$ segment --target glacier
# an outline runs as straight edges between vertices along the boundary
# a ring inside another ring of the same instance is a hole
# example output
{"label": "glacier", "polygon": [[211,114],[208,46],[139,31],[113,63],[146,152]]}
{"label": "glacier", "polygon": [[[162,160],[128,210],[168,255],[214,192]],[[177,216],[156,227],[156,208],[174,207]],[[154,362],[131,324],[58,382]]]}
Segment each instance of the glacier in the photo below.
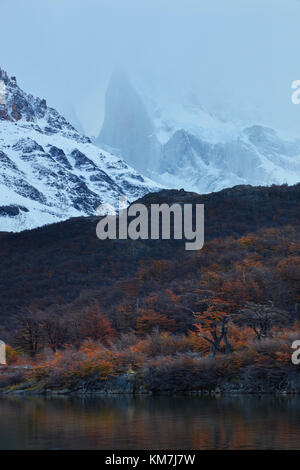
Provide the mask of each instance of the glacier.
{"label": "glacier", "polygon": [[137,80],[132,84],[124,74],[114,72],[107,88],[104,123],[96,143],[103,146],[107,145],[124,158],[127,162],[138,166],[139,170],[166,188],[182,188],[200,193],[208,193],[243,184],[255,185],[294,184],[300,181],[300,138],[273,129],[264,124],[253,123],[245,125],[224,120],[205,109],[193,94],[180,92],[178,101],[160,94],[158,88],[147,89],[144,83]]}

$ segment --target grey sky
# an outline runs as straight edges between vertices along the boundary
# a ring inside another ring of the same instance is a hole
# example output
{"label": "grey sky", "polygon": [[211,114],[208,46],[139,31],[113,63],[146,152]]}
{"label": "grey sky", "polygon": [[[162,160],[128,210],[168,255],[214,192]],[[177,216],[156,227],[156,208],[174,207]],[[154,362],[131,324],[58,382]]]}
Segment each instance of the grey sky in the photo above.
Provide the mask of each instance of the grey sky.
{"label": "grey sky", "polygon": [[300,2],[295,0],[17,0],[0,0],[1,16],[1,45],[0,66],[6,69],[10,75],[16,75],[20,84],[24,89],[47,99],[48,103],[58,108],[62,112],[73,107],[87,134],[98,134],[103,117],[103,99],[109,75],[115,66],[121,66],[135,80],[149,84],[154,84],[160,95],[166,94],[172,99],[177,99],[183,90],[194,90],[203,105],[233,120],[243,119],[245,123],[256,121],[300,133],[300,106],[291,104],[291,82],[300,78],[299,46],[300,42]]}

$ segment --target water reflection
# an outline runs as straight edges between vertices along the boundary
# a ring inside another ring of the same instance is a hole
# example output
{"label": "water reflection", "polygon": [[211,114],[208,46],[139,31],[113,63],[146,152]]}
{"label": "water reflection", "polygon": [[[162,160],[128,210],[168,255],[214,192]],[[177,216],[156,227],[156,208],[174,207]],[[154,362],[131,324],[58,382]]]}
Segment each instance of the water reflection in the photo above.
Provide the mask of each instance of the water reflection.
{"label": "water reflection", "polygon": [[291,396],[274,397],[270,396],[223,396],[219,397],[160,397],[64,398],[17,398],[13,397],[0,399],[0,449],[300,449],[300,398]]}

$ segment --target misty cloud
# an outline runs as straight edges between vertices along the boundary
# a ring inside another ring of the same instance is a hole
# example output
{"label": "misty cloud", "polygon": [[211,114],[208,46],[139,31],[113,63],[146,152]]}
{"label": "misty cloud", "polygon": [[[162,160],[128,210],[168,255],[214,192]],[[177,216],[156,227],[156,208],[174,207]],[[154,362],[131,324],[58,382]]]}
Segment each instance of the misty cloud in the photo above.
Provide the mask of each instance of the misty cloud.
{"label": "misty cloud", "polygon": [[300,129],[300,108],[291,103],[291,83],[300,78],[300,64],[298,57],[300,5],[297,0],[129,0],[29,0],[1,0],[1,16],[6,19],[1,24],[1,67],[6,69],[10,75],[16,75],[21,86],[35,94],[46,98],[50,104],[79,123],[88,134],[98,135],[103,120],[104,98],[109,77],[114,67],[121,67],[133,81],[160,97],[166,97],[170,101],[180,101],[186,93],[193,93],[201,105],[225,120],[242,121],[246,124],[257,122],[296,132]]}

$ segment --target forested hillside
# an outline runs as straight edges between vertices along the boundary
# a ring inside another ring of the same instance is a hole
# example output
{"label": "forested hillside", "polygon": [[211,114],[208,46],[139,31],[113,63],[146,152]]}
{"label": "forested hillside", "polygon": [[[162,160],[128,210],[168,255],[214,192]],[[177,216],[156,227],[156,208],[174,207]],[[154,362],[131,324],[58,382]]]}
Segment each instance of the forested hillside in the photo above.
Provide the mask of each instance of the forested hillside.
{"label": "forested hillside", "polygon": [[0,248],[1,337],[9,343],[9,362],[18,364],[31,363],[31,370],[12,374],[8,371],[2,374],[2,386],[14,386],[25,381],[34,382],[38,390],[68,389],[73,391],[110,389],[122,391],[174,391],[223,389],[245,391],[300,390],[299,368],[291,363],[292,341],[300,339],[299,314],[300,292],[300,241],[299,230],[300,184],[292,187],[285,186],[259,187],[241,186],[202,196],[182,191],[163,191],[145,196],[142,200],[146,205],[154,202],[205,203],[205,245],[201,251],[186,252],[182,241],[124,241],[98,241],[95,231],[97,218],[80,218],[18,234],[2,234]]}

